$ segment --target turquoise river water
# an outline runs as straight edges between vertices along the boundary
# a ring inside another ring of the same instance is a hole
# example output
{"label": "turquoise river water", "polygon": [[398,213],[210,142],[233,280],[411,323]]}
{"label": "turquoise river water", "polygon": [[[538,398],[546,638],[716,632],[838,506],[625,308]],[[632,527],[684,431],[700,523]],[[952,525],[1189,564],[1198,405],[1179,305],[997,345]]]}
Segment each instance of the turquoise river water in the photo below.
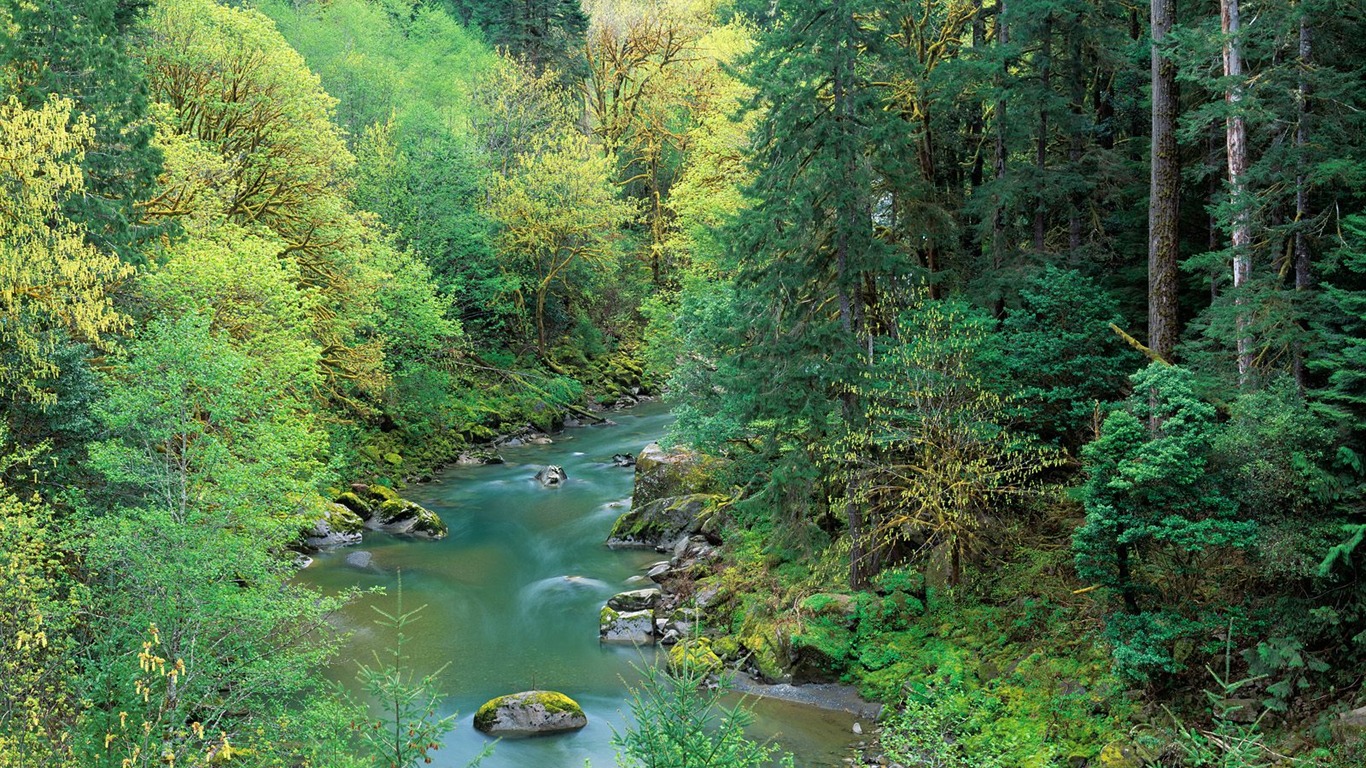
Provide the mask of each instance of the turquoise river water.
{"label": "turquoise river water", "polygon": [[[589,717],[589,726],[574,734],[499,741],[485,768],[582,768],[587,760],[596,768],[616,766],[611,734],[627,725],[626,686],[637,678],[631,665],[654,662],[653,651],[599,645],[597,621],[599,609],[613,593],[643,585],[628,581],[661,556],[651,551],[610,551],[602,544],[616,517],[629,507],[633,470],[611,466],[614,453],[634,453],[664,434],[671,418],[664,406],[649,404],[611,416],[618,424],[571,429],[554,436],[555,444],[502,449],[506,464],[444,469],[432,483],[410,488],[405,494],[439,513],[450,527],[450,537],[434,543],[367,532],[363,544],[320,555],[299,578],[328,593],[350,588],[386,587],[385,595],[365,595],[347,607],[339,620],[352,635],[345,657],[364,660],[393,641],[373,624],[372,604],[392,610],[398,575],[401,570],[405,607],[427,606],[408,632],[412,667],[423,673],[449,663],[441,677],[447,714],[459,711],[458,725],[434,755],[434,766],[463,766],[490,741],[470,725],[474,710],[489,697],[530,689],[558,690],[580,702]],[[839,765],[848,753],[854,716],[771,699],[747,698],[758,719],[749,733],[759,739],[772,739],[796,755],[799,767]],[[561,488],[545,489],[532,478],[539,466],[562,465],[570,478]],[[332,673],[343,682],[354,681],[354,662],[340,662]],[[368,567],[356,568],[345,559],[359,550],[373,555]]]}

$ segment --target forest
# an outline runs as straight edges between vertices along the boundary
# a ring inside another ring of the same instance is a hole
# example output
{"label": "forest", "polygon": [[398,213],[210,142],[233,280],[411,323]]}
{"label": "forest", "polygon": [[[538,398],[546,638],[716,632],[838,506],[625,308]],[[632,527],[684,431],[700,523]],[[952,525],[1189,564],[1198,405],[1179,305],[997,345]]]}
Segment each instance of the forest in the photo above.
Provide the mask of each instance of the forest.
{"label": "forest", "polygon": [[[450,728],[429,670],[395,652],[361,668],[351,689],[330,679],[349,647],[333,616],[360,592],[325,593],[298,578],[302,537],[359,483],[408,493],[450,464],[520,429],[549,434],[657,396],[674,414],[665,444],[693,455],[706,532],[725,545],[675,588],[707,599],[702,655],[770,682],[839,682],[886,706],[863,764],[989,768],[1366,767],[1366,4],[1339,0],[0,0],[0,766],[394,766],[430,763]],[[742,708],[702,734],[667,728],[713,705],[692,662],[654,671],[619,744],[619,766],[769,766],[777,748],[747,739]]]}

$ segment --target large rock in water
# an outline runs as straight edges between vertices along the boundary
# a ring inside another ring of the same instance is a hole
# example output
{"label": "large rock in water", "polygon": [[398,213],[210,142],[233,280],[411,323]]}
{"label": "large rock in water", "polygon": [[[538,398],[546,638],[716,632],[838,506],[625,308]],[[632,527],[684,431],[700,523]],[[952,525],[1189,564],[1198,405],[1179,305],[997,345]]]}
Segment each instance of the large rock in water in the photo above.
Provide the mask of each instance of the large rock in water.
{"label": "large rock in water", "polygon": [[510,736],[529,736],[569,731],[580,729],[587,725],[587,719],[581,707],[573,700],[561,693],[550,691],[528,691],[498,697],[487,702],[476,711],[473,723],[475,728],[491,735]]}
{"label": "large rock in water", "polygon": [[337,503],[329,505],[320,519],[314,522],[313,526],[304,532],[304,545],[311,549],[328,549],[355,544],[361,541],[364,521],[359,515],[347,506]]}
{"label": "large rock in water", "polygon": [[557,487],[563,484],[567,479],[567,474],[560,466],[550,465],[543,468],[536,474],[535,479],[541,483],[544,487]]}
{"label": "large rock in water", "polygon": [[640,645],[652,644],[655,639],[654,635],[655,625],[653,610],[619,611],[609,605],[602,608],[600,614],[600,641],[606,643],[614,643]]}
{"label": "large rock in water", "polygon": [[714,479],[710,475],[710,471],[699,454],[683,449],[676,449],[666,452],[655,442],[645,447],[635,460],[633,506],[640,507],[660,499],[703,493],[713,490]]}
{"label": "large rock in water", "polygon": [[441,539],[447,537],[448,529],[439,516],[414,502],[401,499],[394,499],[382,503],[376,513],[366,524],[370,527],[392,533],[413,535],[434,539]]}
{"label": "large rock in water", "polygon": [[661,549],[671,547],[682,537],[700,532],[706,522],[706,515],[713,497],[705,494],[694,494],[677,497],[660,498],[643,504],[636,502],[631,509],[617,520],[607,540],[607,546],[615,548],[648,548]]}

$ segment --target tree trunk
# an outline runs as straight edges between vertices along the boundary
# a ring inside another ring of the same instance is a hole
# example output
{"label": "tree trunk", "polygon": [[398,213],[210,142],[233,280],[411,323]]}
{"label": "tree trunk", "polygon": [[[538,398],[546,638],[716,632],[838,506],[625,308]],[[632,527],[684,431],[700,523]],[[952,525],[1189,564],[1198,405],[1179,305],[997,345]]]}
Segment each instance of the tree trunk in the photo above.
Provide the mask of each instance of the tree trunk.
{"label": "tree trunk", "polygon": [[[1006,113],[1007,104],[1003,94],[996,102],[994,172],[997,188],[993,198],[991,248],[992,266],[995,274],[1000,275],[1004,268],[1005,230],[1005,215],[1001,189],[1007,173]],[[998,0],[995,28],[997,43],[1002,49],[1009,44],[1009,34],[1006,16],[1007,12],[1006,0]],[[1004,298],[998,287],[993,314],[998,320],[1004,316]],[[1004,94],[1008,72],[1008,63],[1003,60],[999,76],[999,92]]]}
{"label": "tree trunk", "polygon": [[1053,17],[1051,13],[1046,16],[1043,25],[1040,62],[1040,83],[1042,92],[1038,116],[1038,134],[1036,138],[1035,154],[1037,194],[1033,219],[1033,248],[1036,253],[1043,253],[1046,244],[1047,214],[1044,192],[1047,184],[1046,175],[1047,148],[1049,127],[1049,102],[1051,95],[1051,70]]}
{"label": "tree trunk", "polygon": [[1247,166],[1246,127],[1241,111],[1243,70],[1241,56],[1239,0],[1221,0],[1221,23],[1224,36],[1223,57],[1224,73],[1230,84],[1226,96],[1230,111],[1226,124],[1227,161],[1231,206],[1233,213],[1231,232],[1233,255],[1233,284],[1237,308],[1236,329],[1237,365],[1240,383],[1246,385],[1251,371],[1252,359],[1252,341],[1249,336],[1249,323],[1246,312],[1247,300],[1244,294],[1251,272],[1251,224],[1247,196],[1245,175]]}
{"label": "tree trunk", "polygon": [[1307,161],[1305,155],[1308,146],[1309,134],[1308,120],[1310,87],[1306,75],[1312,62],[1311,33],[1307,12],[1302,10],[1299,26],[1298,62],[1300,70],[1297,97],[1297,126],[1295,136],[1296,177],[1295,182],[1296,195],[1295,229],[1293,240],[1295,289],[1298,297],[1297,319],[1299,334],[1294,344],[1294,375],[1298,391],[1303,394],[1308,386],[1303,340],[1306,329],[1303,305],[1307,298],[1306,294],[1312,286],[1311,255],[1304,229],[1309,218],[1308,201]]}
{"label": "tree trunk", "polygon": [[1175,64],[1161,53],[1161,46],[1171,29],[1174,19],[1174,0],[1151,0],[1151,75],[1152,85],[1150,175],[1148,282],[1149,304],[1149,347],[1162,359],[1171,360],[1179,335],[1178,296],[1178,235],[1180,192],[1180,171],[1175,129],[1178,107]]}

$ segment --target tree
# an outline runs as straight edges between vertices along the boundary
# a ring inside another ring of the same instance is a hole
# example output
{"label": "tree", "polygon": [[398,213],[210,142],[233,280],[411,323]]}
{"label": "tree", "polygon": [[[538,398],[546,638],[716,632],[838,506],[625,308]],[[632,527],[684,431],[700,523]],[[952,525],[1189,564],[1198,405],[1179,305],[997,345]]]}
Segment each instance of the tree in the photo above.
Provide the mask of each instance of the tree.
{"label": "tree", "polygon": [[[519,302],[530,300],[538,354],[548,360],[552,341],[551,311],[568,308],[583,289],[582,282],[588,279],[586,270],[601,268],[611,261],[613,241],[632,215],[632,208],[617,198],[610,184],[609,161],[592,151],[584,137],[568,131],[543,138],[536,152],[520,154],[509,176],[495,179],[489,192],[488,213],[499,226],[496,243],[509,260],[505,268],[517,277]],[[558,298],[558,306],[551,307],[551,296]]]}
{"label": "tree", "polygon": [[1239,507],[1209,470],[1211,453],[1217,433],[1214,408],[1193,395],[1191,372],[1156,361],[1131,377],[1134,393],[1122,408],[1107,416],[1098,439],[1083,449],[1087,476],[1082,494],[1087,518],[1073,538],[1078,575],[1121,600],[1123,611],[1109,616],[1108,627],[1118,668],[1137,679],[1181,671],[1184,660],[1175,647],[1227,622],[1219,613],[1231,605],[1219,592],[1222,572],[1235,567],[1234,554],[1249,547],[1257,525],[1236,515]]}
{"label": "tree", "polygon": [[138,24],[150,0],[52,0],[43,3],[7,2],[13,29],[0,30],[0,99],[15,97],[26,107],[37,111],[55,94],[70,101],[73,118],[87,121],[95,151],[83,153],[76,161],[83,174],[83,194],[72,194],[62,202],[63,215],[81,229],[84,240],[102,252],[116,254],[124,261],[137,264],[144,260],[143,247],[168,229],[145,220],[142,206],[155,195],[156,177],[160,170],[160,153],[153,140],[154,127],[149,115],[146,79],[133,54]]}
{"label": "tree", "polygon": [[59,371],[53,355],[69,337],[97,347],[103,346],[107,335],[125,328],[128,320],[115,309],[110,295],[117,283],[133,273],[116,255],[100,252],[86,242],[84,229],[61,212],[65,201],[84,192],[81,161],[94,134],[89,118],[71,116],[72,101],[57,98],[32,111],[11,98],[0,105],[0,253],[0,383],[12,397],[17,394],[49,407],[56,401],[50,383]]}
{"label": "tree", "polygon": [[728,687],[724,679],[721,685],[708,685],[706,670],[692,664],[676,664],[662,668],[651,665],[639,668],[644,678],[637,688],[631,688],[629,704],[635,725],[622,732],[614,732],[613,744],[617,751],[617,764],[623,768],[757,768],[774,764],[775,756],[779,759],[778,765],[790,767],[794,764],[792,754],[780,755],[777,747],[754,742],[745,736],[744,729],[752,720],[752,715],[742,708],[724,708],[720,702]]}
{"label": "tree", "polygon": [[1180,167],[1176,135],[1179,101],[1176,86],[1176,67],[1164,48],[1175,21],[1175,0],[1151,0],[1151,124],[1148,244],[1148,345],[1159,358],[1170,360],[1179,338],[1179,251]]}

